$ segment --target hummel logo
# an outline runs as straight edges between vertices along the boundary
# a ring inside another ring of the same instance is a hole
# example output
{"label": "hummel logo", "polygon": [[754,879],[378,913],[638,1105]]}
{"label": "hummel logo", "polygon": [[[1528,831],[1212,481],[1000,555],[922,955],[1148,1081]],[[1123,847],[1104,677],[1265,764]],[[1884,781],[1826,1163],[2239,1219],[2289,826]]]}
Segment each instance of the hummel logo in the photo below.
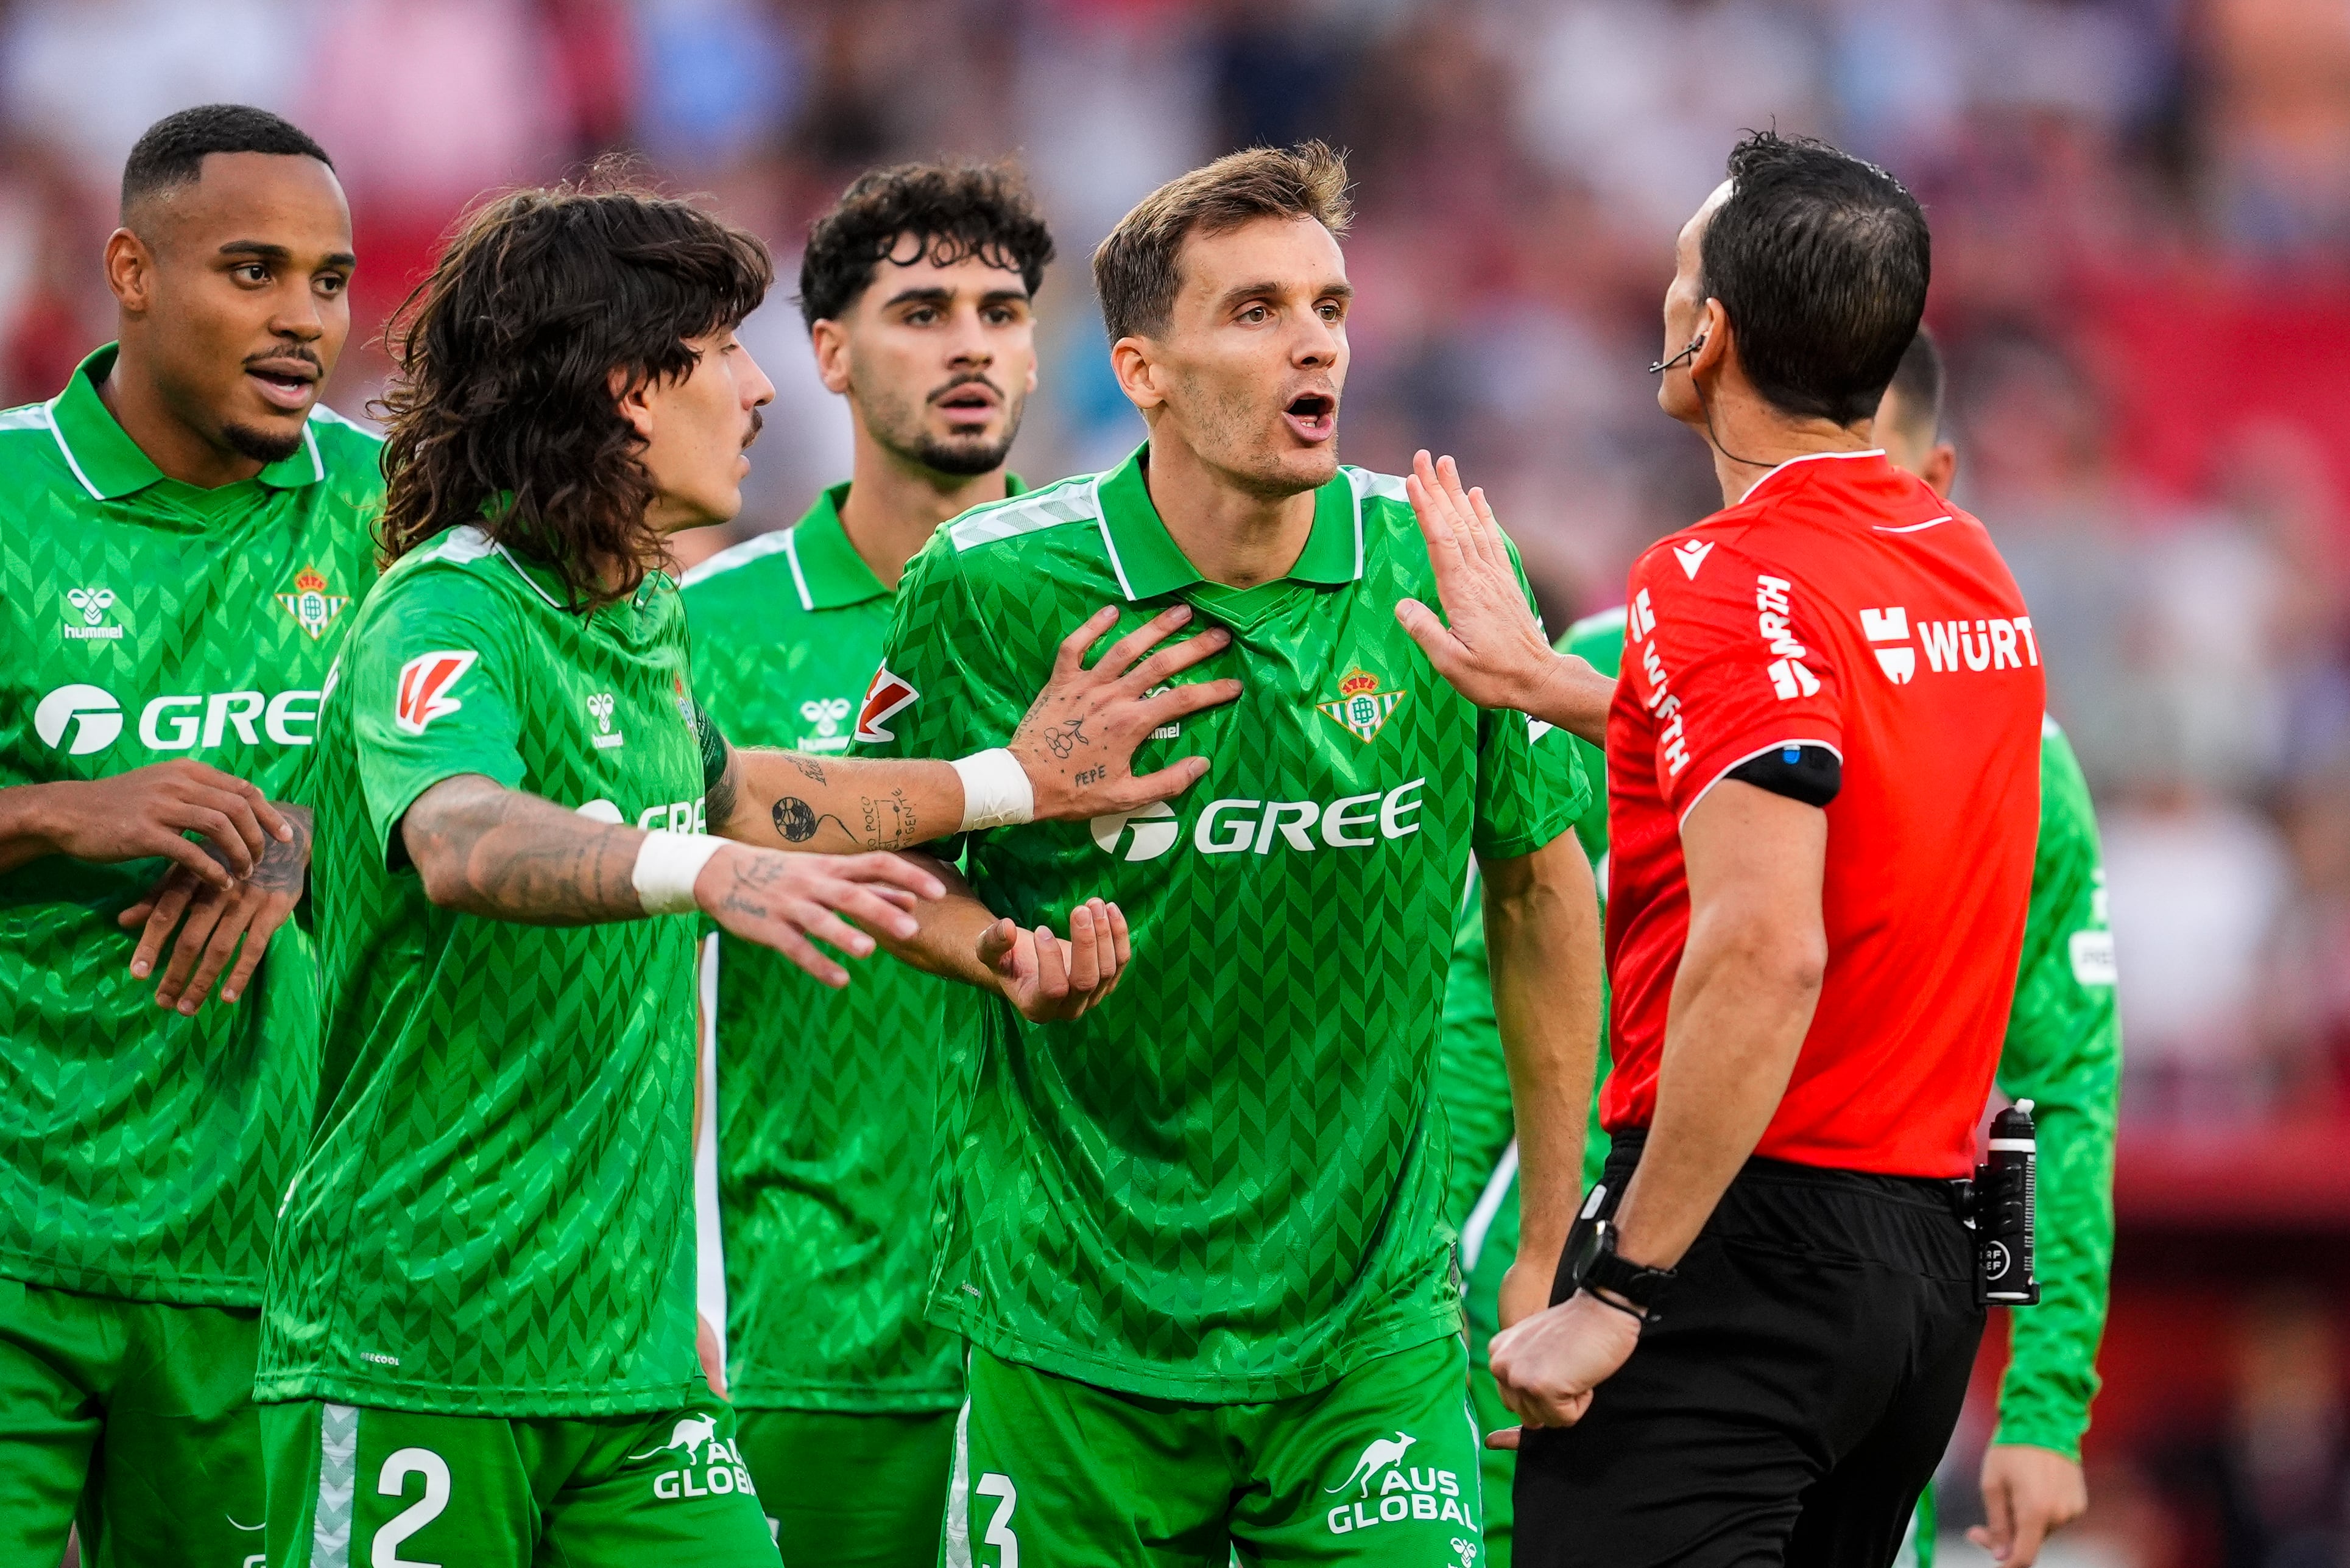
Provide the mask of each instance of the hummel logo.
{"label": "hummel logo", "polygon": [[1707,556],[1714,546],[1714,541],[1687,543],[1675,546],[1673,553],[1688,577],[1693,581]]}

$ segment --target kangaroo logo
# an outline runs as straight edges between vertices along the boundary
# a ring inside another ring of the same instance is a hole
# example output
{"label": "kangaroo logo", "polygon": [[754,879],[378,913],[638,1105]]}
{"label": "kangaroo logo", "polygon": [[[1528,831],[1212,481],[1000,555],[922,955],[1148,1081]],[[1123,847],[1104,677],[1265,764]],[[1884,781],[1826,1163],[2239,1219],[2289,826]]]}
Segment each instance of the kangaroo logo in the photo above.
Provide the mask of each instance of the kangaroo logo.
{"label": "kangaroo logo", "polygon": [[712,1416],[692,1416],[677,1420],[670,1441],[652,1449],[629,1456],[631,1460],[645,1459],[668,1450],[685,1449],[691,1461],[696,1451],[715,1438],[716,1422]]}
{"label": "kangaroo logo", "polygon": [[1357,1486],[1359,1493],[1367,1494],[1368,1480],[1380,1470],[1401,1463],[1409,1447],[1414,1445],[1417,1439],[1399,1429],[1394,1438],[1376,1438],[1364,1450],[1354,1469],[1339,1486],[1325,1490],[1330,1493],[1341,1492],[1349,1486]]}

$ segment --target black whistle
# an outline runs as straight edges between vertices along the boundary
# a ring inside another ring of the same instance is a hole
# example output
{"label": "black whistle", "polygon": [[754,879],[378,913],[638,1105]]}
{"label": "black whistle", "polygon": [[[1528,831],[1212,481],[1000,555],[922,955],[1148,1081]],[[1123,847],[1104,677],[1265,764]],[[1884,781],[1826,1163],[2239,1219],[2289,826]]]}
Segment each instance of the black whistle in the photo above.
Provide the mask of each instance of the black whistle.
{"label": "black whistle", "polygon": [[2036,1130],[2031,1115],[2033,1101],[2020,1100],[1993,1117],[1988,1142],[1988,1159],[1977,1168],[1974,1182],[1974,1224],[1977,1233],[1979,1297],[1983,1303],[2012,1306],[2038,1304],[2042,1294],[2034,1272],[2034,1214],[2036,1200]]}

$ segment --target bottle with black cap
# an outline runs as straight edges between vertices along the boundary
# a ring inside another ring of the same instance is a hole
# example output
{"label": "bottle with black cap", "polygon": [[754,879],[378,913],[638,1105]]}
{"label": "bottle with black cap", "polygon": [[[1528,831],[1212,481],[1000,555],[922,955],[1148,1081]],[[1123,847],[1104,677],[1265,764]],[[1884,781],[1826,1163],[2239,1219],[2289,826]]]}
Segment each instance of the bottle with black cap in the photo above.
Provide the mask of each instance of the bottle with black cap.
{"label": "bottle with black cap", "polygon": [[1979,1295],[1985,1303],[2014,1306],[2037,1304],[2041,1292],[2033,1272],[2034,1216],[2036,1195],[2036,1130],[2032,1116],[2033,1101],[2022,1098],[2002,1111],[1992,1119],[1986,1162],[1978,1167],[1973,1186],[1973,1225],[1977,1232]]}

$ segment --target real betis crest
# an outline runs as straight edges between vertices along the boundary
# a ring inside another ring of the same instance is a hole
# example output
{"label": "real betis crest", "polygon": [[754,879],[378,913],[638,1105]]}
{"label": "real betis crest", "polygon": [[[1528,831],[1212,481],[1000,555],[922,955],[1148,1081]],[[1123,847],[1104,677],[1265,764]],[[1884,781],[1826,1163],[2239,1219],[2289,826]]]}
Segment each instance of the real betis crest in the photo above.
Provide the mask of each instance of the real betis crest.
{"label": "real betis crest", "polygon": [[1320,710],[1367,743],[1372,741],[1406,694],[1400,691],[1381,691],[1381,679],[1357,667],[1341,681],[1338,700],[1317,704]]}
{"label": "real betis crest", "polygon": [[328,581],[315,567],[306,566],[297,575],[292,591],[276,594],[277,600],[314,640],[322,638],[327,628],[349,603],[348,597],[331,594]]}

